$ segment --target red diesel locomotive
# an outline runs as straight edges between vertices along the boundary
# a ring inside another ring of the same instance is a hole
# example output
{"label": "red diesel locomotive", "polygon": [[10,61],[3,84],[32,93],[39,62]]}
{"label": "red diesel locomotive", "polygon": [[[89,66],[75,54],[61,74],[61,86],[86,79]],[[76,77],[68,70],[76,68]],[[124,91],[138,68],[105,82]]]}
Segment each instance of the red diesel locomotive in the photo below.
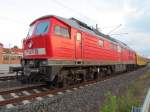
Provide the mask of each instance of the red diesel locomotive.
{"label": "red diesel locomotive", "polygon": [[86,24],[74,18],[68,19],[52,15],[48,15],[50,16],[45,16],[37,19],[30,24],[30,28],[26,39],[24,39],[23,44],[24,54],[23,58],[21,62],[21,67],[16,70],[21,81],[27,81],[42,80],[52,83],[50,84],[55,84],[63,86],[67,84],[68,85],[77,83],[89,80],[97,79],[104,75],[109,75],[114,73],[119,72],[130,70],[135,68],[136,64],[136,56],[134,51],[130,49],[127,45],[119,41],[101,33],[97,29],[91,28]]}

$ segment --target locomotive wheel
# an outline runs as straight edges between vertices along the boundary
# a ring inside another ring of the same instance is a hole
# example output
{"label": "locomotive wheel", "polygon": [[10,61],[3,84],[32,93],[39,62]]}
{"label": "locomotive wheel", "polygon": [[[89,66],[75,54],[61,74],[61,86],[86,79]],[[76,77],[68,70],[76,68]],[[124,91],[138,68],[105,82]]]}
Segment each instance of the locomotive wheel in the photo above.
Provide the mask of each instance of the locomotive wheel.
{"label": "locomotive wheel", "polygon": [[61,77],[57,75],[53,81],[51,85],[54,87],[62,88],[63,86],[63,81]]}
{"label": "locomotive wheel", "polygon": [[50,85],[53,87],[62,88],[63,87],[67,87],[69,85],[68,82],[67,78],[66,77],[61,75],[57,75]]}
{"label": "locomotive wheel", "polygon": [[106,73],[107,75],[111,75],[111,73],[112,73],[110,68],[108,68]]}
{"label": "locomotive wheel", "polygon": [[24,77],[26,76],[23,77],[18,80],[23,84],[28,84],[29,82],[29,81],[28,77]]}
{"label": "locomotive wheel", "polygon": [[27,77],[22,73],[24,72],[17,72],[16,77],[17,75],[17,80],[23,84],[27,84],[28,82],[28,77]]}
{"label": "locomotive wheel", "polygon": [[94,72],[93,77],[94,80],[97,80],[98,78],[98,72]]}
{"label": "locomotive wheel", "polygon": [[60,88],[69,86],[69,84],[67,78],[63,78],[65,79],[59,80],[55,81],[57,80],[53,81],[53,83],[54,81],[53,86],[56,87]]}
{"label": "locomotive wheel", "polygon": [[63,87],[66,87],[74,84],[73,78],[71,74],[70,76],[69,74],[63,78],[63,82],[61,83],[63,83]]}
{"label": "locomotive wheel", "polygon": [[98,77],[98,79],[100,79],[105,76],[105,72],[101,69],[98,73],[97,71]]}
{"label": "locomotive wheel", "polygon": [[95,72],[91,70],[87,70],[86,80],[89,81],[90,80],[94,80],[97,76],[96,72]]}
{"label": "locomotive wheel", "polygon": [[69,86],[68,85],[68,81],[67,78],[64,78],[63,83],[62,81],[62,86],[65,87]]}

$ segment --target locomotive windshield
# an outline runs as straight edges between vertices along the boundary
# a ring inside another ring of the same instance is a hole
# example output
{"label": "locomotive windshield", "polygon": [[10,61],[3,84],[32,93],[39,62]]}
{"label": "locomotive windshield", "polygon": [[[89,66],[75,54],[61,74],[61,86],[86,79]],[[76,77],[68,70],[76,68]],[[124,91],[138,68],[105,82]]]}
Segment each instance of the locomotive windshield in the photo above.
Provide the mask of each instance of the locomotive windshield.
{"label": "locomotive windshield", "polygon": [[35,26],[36,25],[32,25],[30,28],[27,36],[29,37],[32,36]]}
{"label": "locomotive windshield", "polygon": [[42,22],[38,24],[35,32],[36,35],[40,35],[48,32],[49,30],[48,31],[50,22],[48,21],[44,21],[46,22]]}
{"label": "locomotive windshield", "polygon": [[49,29],[48,31],[50,23],[49,21],[43,21],[45,22],[41,22],[36,25],[35,24],[31,26],[28,33],[28,37],[31,37],[33,35],[35,27],[36,27],[35,34],[35,35],[39,35],[43,34],[48,33]]}

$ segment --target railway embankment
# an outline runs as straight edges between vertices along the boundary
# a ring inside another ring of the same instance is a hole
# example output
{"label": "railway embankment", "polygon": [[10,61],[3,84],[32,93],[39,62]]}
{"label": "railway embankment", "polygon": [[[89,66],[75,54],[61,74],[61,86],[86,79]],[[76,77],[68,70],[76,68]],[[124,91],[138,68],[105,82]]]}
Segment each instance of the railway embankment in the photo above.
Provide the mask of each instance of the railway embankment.
{"label": "railway embankment", "polygon": [[119,96],[122,94],[124,94],[124,91],[137,80],[141,78],[146,73],[149,71],[150,73],[150,69],[149,67],[145,67],[145,68],[138,69],[138,70],[126,73],[123,74],[104,81],[95,83],[90,85],[84,86],[78,89],[74,89],[73,91],[69,91],[64,93],[63,92],[55,95],[52,95],[46,96],[39,100],[33,101],[35,102],[28,103],[24,105],[21,104],[11,108],[1,108],[0,112],[95,112],[99,111],[103,104],[105,100],[104,97],[107,92],[111,92],[114,95]]}
{"label": "railway embankment", "polygon": [[150,78],[150,69],[145,73],[143,73],[136,79],[130,84],[124,88],[120,89],[119,95],[113,94],[110,92],[106,93],[105,100],[102,106],[101,107],[100,112],[131,112],[131,110],[133,110],[132,112],[135,112],[136,109],[136,112],[137,112],[142,109],[142,110],[145,109],[143,110],[147,109],[142,105],[147,102],[144,101],[148,99],[145,99],[148,91],[149,90]]}

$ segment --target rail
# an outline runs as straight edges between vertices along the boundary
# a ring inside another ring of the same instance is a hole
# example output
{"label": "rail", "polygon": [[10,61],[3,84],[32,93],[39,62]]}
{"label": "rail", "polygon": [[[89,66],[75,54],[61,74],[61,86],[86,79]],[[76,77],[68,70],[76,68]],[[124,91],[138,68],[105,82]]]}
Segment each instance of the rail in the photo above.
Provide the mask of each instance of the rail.
{"label": "rail", "polygon": [[[109,76],[105,77],[98,80],[91,80],[86,82],[75,84],[77,85],[73,85],[61,88],[49,88],[45,91],[38,92],[34,93],[32,93],[29,95],[22,95],[18,97],[10,98],[8,98],[4,99],[6,94],[15,93],[15,94],[20,92],[21,90],[21,92],[25,90],[25,91],[30,90],[34,89],[32,88],[34,87],[28,88],[30,87],[11,89],[13,90],[0,91],[0,96],[2,100],[0,102],[0,107],[3,106],[8,106],[10,104],[16,104],[20,102],[22,102],[26,100],[30,100],[34,99],[38,97],[43,97],[48,95],[51,94],[53,95],[58,93],[60,92],[64,92],[68,90],[69,90],[73,91],[75,87],[76,88],[83,88],[84,86],[88,86],[92,84],[95,84],[100,81],[103,81],[111,79],[111,78],[119,76],[121,74],[117,74],[119,75]],[[35,89],[37,89],[40,87],[38,86],[39,87]]]}
{"label": "rail", "polygon": [[16,78],[16,76],[14,75],[10,76],[5,76],[1,77],[0,75],[0,81],[4,81],[11,80],[15,80]]}

